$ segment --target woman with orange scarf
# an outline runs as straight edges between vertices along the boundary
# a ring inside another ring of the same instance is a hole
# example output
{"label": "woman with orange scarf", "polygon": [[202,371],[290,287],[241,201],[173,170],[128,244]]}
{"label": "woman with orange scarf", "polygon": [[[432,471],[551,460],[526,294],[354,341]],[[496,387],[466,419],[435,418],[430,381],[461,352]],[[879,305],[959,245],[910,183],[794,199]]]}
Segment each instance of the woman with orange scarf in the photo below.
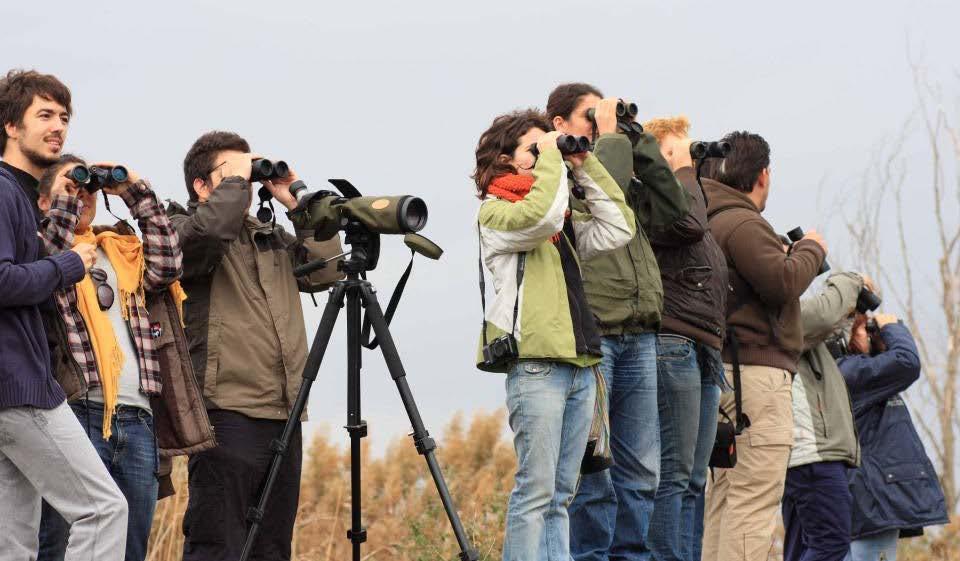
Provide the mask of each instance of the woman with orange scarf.
{"label": "woman with orange scarf", "polygon": [[[120,229],[93,227],[96,211],[96,192],[88,186],[78,186],[65,175],[84,161],[66,154],[41,177],[39,205],[48,219],[40,232],[49,254],[59,253],[81,243],[96,245],[98,261],[81,282],[55,295],[56,304],[64,323],[68,351],[80,374],[70,381],[57,376],[69,396],[70,404],[109,471],[126,498],[129,512],[125,559],[144,560],[158,489],[158,452],[150,399],[161,394],[161,377],[156,342],[159,327],[150,321],[146,303],[147,291],[169,290],[178,304],[186,298],[177,281],[181,273],[182,259],[176,235],[151,187],[131,172],[128,181],[104,187],[104,193],[122,198],[143,232],[144,242],[128,228]],[[69,531],[66,522],[45,503],[40,530],[40,560],[62,559]],[[65,183],[67,195],[51,195],[55,183]]]}
{"label": "woman with orange scarf", "polygon": [[[591,152],[562,156],[557,146],[557,136],[541,113],[530,110],[499,116],[480,139],[476,152],[477,167],[474,175],[481,203],[477,223],[482,258],[491,274],[495,293],[489,308],[484,301],[484,322],[477,365],[482,370],[506,373],[507,408],[519,465],[508,507],[503,553],[504,561],[570,559],[567,506],[573,497],[594,417],[598,365],[600,361],[600,335],[584,294],[578,259],[620,247],[634,237],[635,220],[620,188]],[[569,211],[570,184],[577,185],[588,213]]]}

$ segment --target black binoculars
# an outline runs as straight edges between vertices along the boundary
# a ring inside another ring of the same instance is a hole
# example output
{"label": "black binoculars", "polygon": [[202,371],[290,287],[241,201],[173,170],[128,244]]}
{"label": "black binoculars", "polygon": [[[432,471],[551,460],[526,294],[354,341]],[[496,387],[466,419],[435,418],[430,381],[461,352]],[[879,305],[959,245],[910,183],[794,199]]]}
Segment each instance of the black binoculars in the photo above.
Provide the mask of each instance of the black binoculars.
{"label": "black binoculars", "polygon": [[92,193],[97,191],[104,187],[112,186],[126,182],[129,176],[127,169],[123,166],[104,167],[94,166],[87,167],[82,165],[77,165],[67,173],[67,177],[88,191]]}
{"label": "black binoculars", "polygon": [[289,173],[289,167],[284,161],[277,161],[275,162],[262,158],[252,160],[250,182],[257,182],[286,177]]}
{"label": "black binoculars", "polygon": [[[618,121],[633,121],[638,113],[638,104],[621,100],[617,102],[616,113]],[[592,108],[587,111],[587,118],[592,121],[595,121],[595,116],[596,112],[595,108]]]}
{"label": "black binoculars", "polygon": [[726,141],[695,141],[690,144],[689,150],[691,157],[695,160],[700,160],[706,158],[723,158],[731,151],[732,147],[730,143]]}
{"label": "black binoculars", "polygon": [[[589,151],[591,146],[590,140],[585,136],[561,135],[557,138],[557,146],[562,155],[570,155]],[[535,143],[528,149],[535,157],[539,156],[539,149]]]}
{"label": "black binoculars", "polygon": [[[616,105],[617,127],[620,132],[630,135],[633,138],[643,132],[642,126],[635,121],[639,109],[637,103],[629,102],[620,99]],[[587,111],[587,119],[595,123],[595,119],[596,111],[594,107]]]}
{"label": "black binoculars", "polygon": [[[805,235],[803,230],[801,227],[797,227],[787,232],[786,236],[790,242],[795,243],[802,239]],[[828,272],[831,268],[825,259],[824,260],[817,274],[818,276]]]}
{"label": "black binoculars", "polygon": [[876,294],[871,291],[868,288],[862,287],[859,293],[856,305],[857,312],[864,314],[869,311],[874,311],[882,304],[882,299]]}

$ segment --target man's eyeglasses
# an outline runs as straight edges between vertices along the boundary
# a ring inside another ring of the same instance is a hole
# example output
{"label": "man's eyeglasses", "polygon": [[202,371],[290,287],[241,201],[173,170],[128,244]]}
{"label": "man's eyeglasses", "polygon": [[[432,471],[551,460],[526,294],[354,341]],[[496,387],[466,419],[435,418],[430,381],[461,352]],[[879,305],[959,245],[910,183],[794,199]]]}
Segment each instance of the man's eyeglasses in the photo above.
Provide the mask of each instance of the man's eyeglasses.
{"label": "man's eyeglasses", "polygon": [[97,268],[89,268],[89,274],[91,279],[95,284],[98,302],[101,310],[105,311],[112,307],[115,299],[115,293],[112,287],[107,284],[107,274],[103,269]]}

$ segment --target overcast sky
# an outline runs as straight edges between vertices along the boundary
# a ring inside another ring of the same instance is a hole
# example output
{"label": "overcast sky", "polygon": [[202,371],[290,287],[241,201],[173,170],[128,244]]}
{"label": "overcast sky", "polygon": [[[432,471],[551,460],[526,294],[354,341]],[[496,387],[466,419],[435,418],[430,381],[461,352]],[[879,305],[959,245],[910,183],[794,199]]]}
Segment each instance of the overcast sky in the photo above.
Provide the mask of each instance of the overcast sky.
{"label": "overcast sky", "polygon": [[[642,118],[684,113],[692,119],[694,137],[714,138],[737,128],[765,135],[773,149],[773,189],[766,217],[779,229],[826,226],[818,213],[818,186],[841,192],[858,184],[872,149],[894,135],[916,104],[907,59],[907,44],[948,90],[957,93],[960,7],[957,1],[865,2],[656,2],[249,2],[3,2],[0,66],[34,68],[57,75],[72,88],[75,114],[66,149],[88,158],[124,162],[151,180],[162,198],[186,200],[181,161],[192,141],[211,128],[237,131],[259,152],[288,161],[312,188],[323,188],[326,178],[347,177],[365,194],[415,194],[427,200],[431,216],[424,232],[448,251],[440,263],[418,259],[393,329],[427,427],[437,434],[455,411],[492,410],[504,404],[503,376],[478,372],[473,364],[480,324],[473,220],[477,205],[470,176],[477,137],[496,115],[520,107],[543,106],[552,87],[566,81],[587,81],[608,93],[637,101]],[[345,321],[343,317],[311,396],[309,428],[333,427],[335,437],[345,439]],[[365,352],[364,411],[377,449],[410,426],[379,354]],[[385,240],[381,265],[372,276],[384,306],[409,254],[395,236]],[[922,137],[912,135],[905,150],[921,190],[928,159]],[[305,299],[306,326],[311,340],[322,310]],[[926,212],[919,207],[909,216],[923,240]],[[829,241],[840,254],[845,242],[836,226]]]}

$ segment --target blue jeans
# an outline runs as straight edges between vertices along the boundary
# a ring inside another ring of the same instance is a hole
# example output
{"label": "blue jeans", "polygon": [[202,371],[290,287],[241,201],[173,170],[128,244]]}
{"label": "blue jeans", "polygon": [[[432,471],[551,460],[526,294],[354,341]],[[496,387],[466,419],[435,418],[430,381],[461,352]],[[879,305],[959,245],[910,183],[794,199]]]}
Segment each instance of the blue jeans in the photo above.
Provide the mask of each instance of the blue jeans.
{"label": "blue jeans", "polygon": [[844,561],[896,561],[897,555],[897,543],[899,536],[899,529],[894,529],[852,541],[850,545],[850,552],[847,556]]}
{"label": "blue jeans", "polygon": [[[701,561],[702,545],[704,531],[705,491],[708,472],[708,464],[715,443],[721,388],[708,377],[704,369],[704,375],[701,379],[700,418],[698,435],[689,485],[683,497],[681,518],[682,554],[683,561]],[[720,355],[716,352],[716,360],[720,360]],[[718,365],[722,372],[722,361]]]}
{"label": "blue jeans", "polygon": [[656,335],[651,333],[604,337],[602,341],[603,360],[602,367],[608,389],[612,456],[616,464],[609,470],[583,476],[576,496],[570,508],[571,534],[571,550],[576,561],[647,559],[645,539],[659,481],[660,463],[660,441],[658,425]]}
{"label": "blue jeans", "polygon": [[506,379],[507,406],[518,462],[514,488],[509,499],[503,553],[503,561],[568,561],[570,528],[567,509],[574,495],[580,468],[589,436],[595,404],[596,379],[593,370],[559,362],[523,360],[513,367]]}
{"label": "blue jeans", "polygon": [[[689,559],[693,546],[695,521],[693,517],[697,495],[702,495],[706,474],[706,466],[715,436],[719,391],[713,381],[713,376],[722,369],[722,361],[718,351],[699,344],[683,336],[662,333],[657,338],[658,395],[661,449],[661,465],[660,480],[646,543],[657,561],[684,561]],[[704,393],[708,394],[706,402],[701,404]],[[697,474],[695,482],[693,475],[696,468]],[[685,543],[685,534],[690,541]]]}
{"label": "blue jeans", "polygon": [[838,461],[829,461],[788,468],[782,504],[782,514],[785,530],[783,554],[784,561],[841,561],[850,553],[850,543],[852,508],[852,498],[848,485],[846,464]]}
{"label": "blue jeans", "polygon": [[[152,520],[157,500],[159,459],[151,413],[136,407],[118,406],[112,420],[112,435],[107,442],[102,437],[103,405],[95,402],[80,401],[69,404],[76,415],[110,474],[125,497],[129,506],[125,561],[141,561],[145,559]],[[54,509],[44,501],[39,534],[40,548],[37,561],[60,561],[64,559],[70,527]]]}

